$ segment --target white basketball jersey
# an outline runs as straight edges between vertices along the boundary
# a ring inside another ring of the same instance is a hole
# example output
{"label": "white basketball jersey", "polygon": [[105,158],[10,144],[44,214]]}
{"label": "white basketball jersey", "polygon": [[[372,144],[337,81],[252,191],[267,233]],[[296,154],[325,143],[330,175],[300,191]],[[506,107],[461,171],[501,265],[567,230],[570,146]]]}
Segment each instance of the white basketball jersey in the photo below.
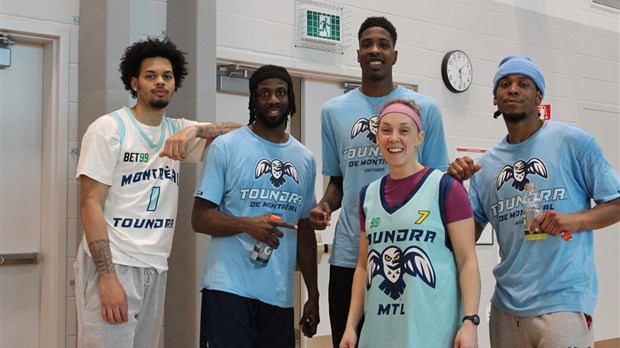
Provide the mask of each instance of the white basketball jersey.
{"label": "white basketball jersey", "polygon": [[[110,186],[104,208],[104,214],[108,229],[111,250],[114,263],[137,267],[153,267],[159,272],[167,270],[167,259],[170,254],[176,220],[180,162],[158,156],[167,138],[181,129],[197,124],[189,120],[164,118],[159,126],[149,126],[139,123],[127,107],[101,117],[91,125],[84,136],[77,174],[84,175]],[[85,242],[85,251],[90,252]]]}

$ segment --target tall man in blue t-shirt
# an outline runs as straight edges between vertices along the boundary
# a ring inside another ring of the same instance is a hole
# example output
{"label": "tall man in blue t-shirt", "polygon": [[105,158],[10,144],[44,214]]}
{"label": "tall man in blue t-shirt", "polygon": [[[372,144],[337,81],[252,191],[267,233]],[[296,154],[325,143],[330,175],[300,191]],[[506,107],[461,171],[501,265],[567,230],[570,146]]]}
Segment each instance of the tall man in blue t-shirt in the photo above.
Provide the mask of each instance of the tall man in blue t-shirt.
{"label": "tall man in blue t-shirt", "polygon": [[[255,70],[250,79],[250,125],[235,130],[211,144],[197,188],[192,215],[192,225],[195,231],[212,236],[206,259],[202,284],[201,339],[200,347],[295,347],[293,308],[294,270],[298,261],[310,297],[303,308],[301,329],[306,336],[312,337],[319,322],[316,255],[316,236],[308,220],[310,210],[315,204],[314,190],[316,170],[315,158],[307,148],[285,131],[288,118],[295,113],[295,102],[291,77],[284,67],[267,65]],[[263,242],[273,249],[267,264],[257,264],[250,258],[256,242]]]}
{"label": "tall man in blue t-shirt", "polygon": [[386,101],[397,98],[414,100],[420,108],[425,140],[418,150],[418,157],[421,163],[429,167],[445,170],[449,163],[440,111],[435,100],[395,84],[392,77],[392,68],[399,56],[395,48],[397,36],[395,27],[384,17],[369,17],[362,24],[358,33],[359,47],[356,55],[362,71],[362,86],[329,101],[322,108],[322,174],[331,177],[325,195],[311,213],[310,220],[314,229],[323,230],[329,225],[331,212],[343,207],[336,227],[332,254],[330,258],[329,307],[333,346],[337,347],[344,333],[349,307],[353,277],[357,263],[360,231],[358,212],[360,188],[388,173],[388,167],[380,152],[375,140],[380,110]]}
{"label": "tall man in blue t-shirt", "polygon": [[[603,155],[594,138],[581,129],[560,122],[540,120],[537,109],[545,94],[545,82],[541,71],[527,56],[510,56],[502,60],[494,78],[494,103],[498,108],[495,118],[502,114],[509,134],[482,156],[476,164],[468,157],[456,159],[450,166],[448,173],[463,180],[471,177],[469,194],[475,216],[477,237],[488,222],[496,230],[500,251],[501,261],[493,270],[496,280],[495,292],[492,298],[490,333],[492,347],[576,347],[591,347],[593,339],[591,325],[598,289],[593,253],[593,231],[617,223],[620,219],[620,178]],[[521,200],[526,184],[534,184],[542,198],[545,211],[535,219],[530,228],[544,232],[544,239],[525,238]],[[559,236],[566,232],[572,233],[573,239],[567,242]],[[589,206],[591,199],[597,203],[594,207]]]}

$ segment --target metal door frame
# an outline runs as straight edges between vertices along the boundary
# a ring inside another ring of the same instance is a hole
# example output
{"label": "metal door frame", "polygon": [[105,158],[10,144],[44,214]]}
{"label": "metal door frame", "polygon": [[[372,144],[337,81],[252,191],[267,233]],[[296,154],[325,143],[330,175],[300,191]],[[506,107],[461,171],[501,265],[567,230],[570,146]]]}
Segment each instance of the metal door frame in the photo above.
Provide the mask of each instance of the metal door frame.
{"label": "metal door frame", "polygon": [[[43,67],[43,111],[42,167],[45,173],[42,178],[42,225],[46,229],[41,234],[41,295],[39,343],[43,347],[65,347],[66,306],[67,254],[66,250],[68,198],[68,151],[70,51],[71,31],[69,26],[41,22],[29,19],[0,15],[0,30],[9,33],[16,42],[29,42],[43,45],[44,56]],[[77,194],[71,207],[77,209]]]}

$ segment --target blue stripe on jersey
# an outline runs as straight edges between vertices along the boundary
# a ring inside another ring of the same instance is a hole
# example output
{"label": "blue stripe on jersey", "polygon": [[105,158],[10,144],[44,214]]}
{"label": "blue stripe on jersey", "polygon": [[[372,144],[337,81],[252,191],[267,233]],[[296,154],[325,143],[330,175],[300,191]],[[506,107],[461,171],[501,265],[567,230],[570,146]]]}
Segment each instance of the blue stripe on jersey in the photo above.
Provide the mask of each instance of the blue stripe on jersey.
{"label": "blue stripe on jersey", "polygon": [[171,134],[176,134],[179,130],[179,129],[175,123],[170,118],[166,117],[164,119],[168,124],[168,125],[171,129]]}
{"label": "blue stripe on jersey", "polygon": [[160,137],[158,143],[154,144],[148,136],[144,132],[139,123],[130,111],[128,114],[131,121],[134,126],[140,135],[143,139],[154,152],[159,152],[165,140],[166,134],[165,122],[161,122],[160,130],[161,128]]}
{"label": "blue stripe on jersey", "polygon": [[126,127],[118,111],[116,111],[110,114],[114,119],[117,123],[119,129],[120,145],[122,145],[124,140],[126,129]]}

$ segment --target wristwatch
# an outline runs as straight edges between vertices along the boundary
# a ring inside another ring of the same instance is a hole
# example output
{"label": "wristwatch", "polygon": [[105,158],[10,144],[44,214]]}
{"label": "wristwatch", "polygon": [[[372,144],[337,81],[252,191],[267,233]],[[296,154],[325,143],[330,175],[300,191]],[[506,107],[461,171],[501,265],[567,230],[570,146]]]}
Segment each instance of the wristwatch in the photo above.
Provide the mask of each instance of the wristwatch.
{"label": "wristwatch", "polygon": [[480,324],[480,318],[477,314],[473,314],[475,315],[465,316],[463,317],[462,321],[468,320],[472,321],[473,324],[477,326],[478,325]]}

